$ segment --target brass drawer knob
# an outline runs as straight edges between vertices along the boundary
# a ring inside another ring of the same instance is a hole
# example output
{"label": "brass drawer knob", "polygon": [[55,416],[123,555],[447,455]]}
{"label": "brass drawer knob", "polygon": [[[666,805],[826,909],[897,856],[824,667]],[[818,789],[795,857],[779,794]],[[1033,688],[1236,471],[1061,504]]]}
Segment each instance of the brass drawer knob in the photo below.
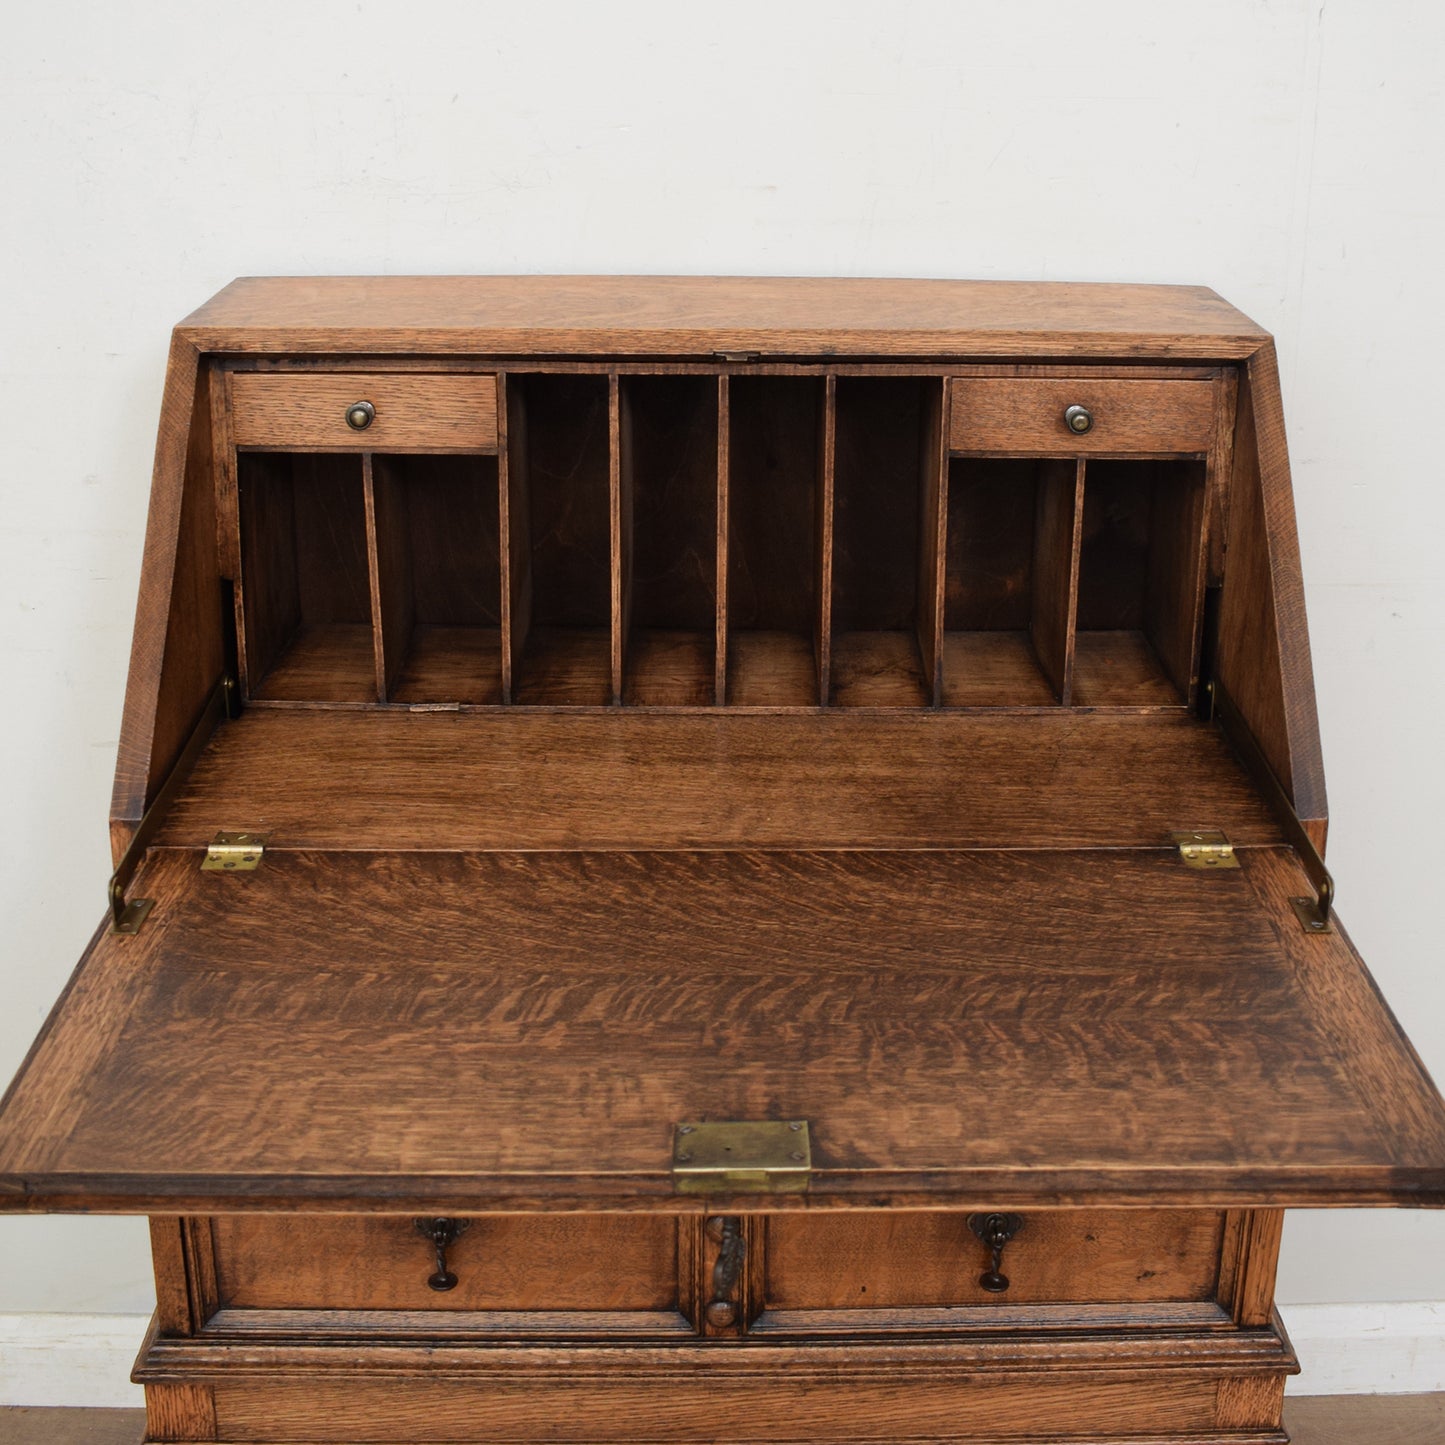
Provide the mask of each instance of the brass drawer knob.
{"label": "brass drawer knob", "polygon": [[375,417],[375,408],[371,402],[363,400],[353,404],[346,412],[346,419],[348,426],[355,430],[364,430],[371,425]]}
{"label": "brass drawer knob", "polygon": [[1093,415],[1088,408],[1077,404],[1068,406],[1064,413],[1064,421],[1069,430],[1077,434],[1083,434],[1090,431],[1094,423]]}

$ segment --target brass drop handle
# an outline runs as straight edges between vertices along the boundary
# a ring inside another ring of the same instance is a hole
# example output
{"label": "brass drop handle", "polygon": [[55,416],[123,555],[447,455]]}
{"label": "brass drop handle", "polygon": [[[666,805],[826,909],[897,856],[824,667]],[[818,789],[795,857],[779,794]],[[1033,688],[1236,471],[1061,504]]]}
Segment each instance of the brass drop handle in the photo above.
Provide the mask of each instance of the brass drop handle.
{"label": "brass drop handle", "polygon": [[418,1218],[414,1220],[415,1229],[430,1241],[435,1252],[436,1271],[427,1279],[427,1286],[435,1292],[446,1292],[456,1287],[459,1278],[448,1268],[447,1251],[470,1226],[470,1220],[443,1217],[433,1218]]}
{"label": "brass drop handle", "polygon": [[990,1251],[990,1264],[988,1270],[978,1278],[980,1286],[988,1292],[1001,1293],[1009,1288],[1011,1280],[1001,1272],[1002,1256],[1005,1247],[1023,1227],[1024,1222],[1019,1215],[996,1212],[969,1215],[968,1226],[984,1243]]}
{"label": "brass drop handle", "polygon": [[1075,404],[1068,406],[1064,412],[1063,417],[1065,424],[1071,432],[1078,434],[1088,433],[1094,425],[1094,418],[1092,412],[1084,406]]}
{"label": "brass drop handle", "polygon": [[740,1281],[746,1253],[746,1242],[742,1232],[740,1219],[734,1216],[713,1216],[706,1226],[709,1238],[719,1246],[712,1278],[714,1298],[706,1305],[706,1321],[715,1328],[726,1328],[734,1324],[738,1317],[738,1304],[734,1296]]}
{"label": "brass drop handle", "polygon": [[346,411],[346,421],[349,427],[355,430],[364,430],[371,425],[375,417],[375,408],[371,402],[363,400],[352,404]]}

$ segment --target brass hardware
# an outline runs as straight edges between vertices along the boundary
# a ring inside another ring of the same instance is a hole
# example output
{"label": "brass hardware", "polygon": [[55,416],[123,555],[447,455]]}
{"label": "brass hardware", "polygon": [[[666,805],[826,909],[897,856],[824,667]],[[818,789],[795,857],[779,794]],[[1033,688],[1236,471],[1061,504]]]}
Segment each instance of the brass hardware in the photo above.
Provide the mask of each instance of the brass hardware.
{"label": "brass hardware", "polygon": [[353,404],[346,412],[346,421],[349,427],[355,430],[364,430],[371,425],[375,417],[375,408],[371,402],[363,400]]}
{"label": "brass hardware", "polygon": [[259,866],[269,834],[253,832],[221,831],[217,833],[207,848],[206,857],[201,865],[202,871],[253,871]]}
{"label": "brass hardware", "polygon": [[1235,749],[1246,769],[1263,792],[1316,891],[1316,896],[1291,898],[1291,904],[1304,931],[1313,934],[1330,934],[1335,931],[1331,922],[1335,891],[1333,879],[1319,851],[1295,809],[1293,803],[1228,694],[1215,679],[1206,685],[1206,715],[1218,718],[1222,730]]}
{"label": "brass hardware", "polygon": [[1178,831],[1171,833],[1172,840],[1178,847],[1180,855],[1187,866],[1198,869],[1238,869],[1240,865],[1232,844],[1224,833],[1216,830],[1197,830],[1193,831]]}
{"label": "brass hardware", "polygon": [[470,1220],[443,1217],[433,1218],[422,1217],[414,1220],[415,1229],[430,1241],[435,1251],[436,1270],[426,1281],[429,1288],[437,1292],[446,1292],[456,1287],[459,1278],[448,1269],[447,1251],[470,1226]]}
{"label": "brass hardware", "polygon": [[675,1130],[672,1157],[673,1188],[681,1194],[805,1193],[810,1181],[811,1153],[807,1121],[736,1121],[732,1122],[678,1124]]}
{"label": "brass hardware", "polygon": [[988,1292],[1002,1293],[1010,1287],[1010,1279],[1001,1273],[1002,1254],[1005,1247],[1024,1227],[1024,1220],[1018,1215],[998,1212],[981,1213],[968,1216],[968,1224],[973,1233],[984,1242],[990,1252],[990,1268],[978,1278],[980,1286]]}
{"label": "brass hardware", "polygon": [[714,353],[714,358],[720,362],[745,363],[758,361],[762,354],[757,351],[719,351]]}
{"label": "brass hardware", "polygon": [[1093,414],[1086,407],[1079,405],[1072,405],[1067,407],[1063,415],[1064,421],[1069,430],[1077,434],[1083,434],[1088,432],[1092,429],[1094,422]]}
{"label": "brass hardware", "polygon": [[237,714],[236,688],[232,677],[224,674],[216,684],[178,758],[141,819],[109,882],[108,897],[111,916],[110,933],[124,935],[136,934],[153,907],[154,899],[127,899],[125,894],[151,842],[181,785],[205,746],[216,723],[223,718],[234,718]]}
{"label": "brass hardware", "polygon": [[746,1256],[746,1243],[740,1220],[737,1216],[715,1216],[707,1221],[706,1231],[710,1239],[719,1246],[712,1276],[713,1298],[706,1306],[706,1320],[712,1326],[719,1329],[728,1328],[738,1321],[739,1306],[736,1295]]}

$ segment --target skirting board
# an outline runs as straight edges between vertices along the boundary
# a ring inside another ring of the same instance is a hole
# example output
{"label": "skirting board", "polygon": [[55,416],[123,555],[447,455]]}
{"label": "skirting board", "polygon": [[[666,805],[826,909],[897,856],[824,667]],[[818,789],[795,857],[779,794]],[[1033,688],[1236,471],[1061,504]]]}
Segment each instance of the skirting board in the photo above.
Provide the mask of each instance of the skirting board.
{"label": "skirting board", "polygon": [[[1303,1374],[1289,1382],[1288,1393],[1304,1395],[1424,1393],[1445,1391],[1445,1302],[1353,1305],[1312,1305],[1284,1307],[1282,1315],[1303,1367]],[[0,1406],[138,1407],[143,1404],[142,1390],[127,1378],[149,1321],[144,1315],[0,1314]]]}

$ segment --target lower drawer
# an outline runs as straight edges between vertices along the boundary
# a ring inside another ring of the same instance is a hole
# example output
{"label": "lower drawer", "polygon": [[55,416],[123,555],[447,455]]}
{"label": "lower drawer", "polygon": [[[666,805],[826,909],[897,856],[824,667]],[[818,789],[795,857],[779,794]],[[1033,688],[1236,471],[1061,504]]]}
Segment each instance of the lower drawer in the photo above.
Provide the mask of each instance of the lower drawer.
{"label": "lower drawer", "polygon": [[1057,1303],[1117,1304],[1210,1301],[1217,1294],[1225,1218],[1219,1211],[1120,1211],[1046,1211],[1013,1216],[1017,1231],[1002,1247],[997,1275],[989,1246],[970,1221],[985,1229],[984,1216],[937,1212],[773,1216],[767,1221],[765,1299],[768,1310],[867,1309]]}
{"label": "lower drawer", "polygon": [[385,1216],[219,1216],[210,1222],[218,1307],[231,1309],[516,1311],[525,1310],[650,1311],[676,1308],[679,1221],[670,1215],[496,1215],[473,1218],[446,1250],[447,1271],[456,1283],[440,1291],[430,1284],[438,1271],[434,1245],[412,1218]]}

